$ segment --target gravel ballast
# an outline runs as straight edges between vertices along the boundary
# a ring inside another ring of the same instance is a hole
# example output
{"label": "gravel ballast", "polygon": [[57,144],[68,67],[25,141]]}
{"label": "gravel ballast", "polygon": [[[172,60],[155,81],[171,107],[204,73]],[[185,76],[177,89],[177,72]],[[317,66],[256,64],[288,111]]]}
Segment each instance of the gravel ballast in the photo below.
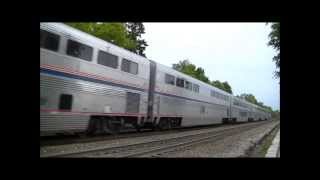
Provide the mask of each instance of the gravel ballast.
{"label": "gravel ballast", "polygon": [[[145,137],[139,137],[120,139],[115,139],[111,140],[94,142],[73,144],[52,146],[46,146],[40,147],[40,157],[45,157],[49,155],[62,153],[69,152],[75,152],[83,150],[90,149],[106,147],[113,147],[138,143],[157,140],[165,138],[180,137],[178,136],[203,132],[216,131],[220,130],[228,127],[220,127],[218,128],[202,130],[196,130],[188,132],[182,132],[171,134],[154,135]],[[179,151],[179,153],[164,154],[168,157],[234,157],[237,153],[233,150],[232,153],[228,152],[220,153],[218,152],[222,152],[224,147],[225,151],[230,149],[234,149],[233,145],[225,146],[223,147],[221,144],[229,145],[227,142],[236,141],[240,141],[234,138],[228,137],[224,139],[219,141],[212,144],[220,144],[220,146],[215,145],[215,151],[207,152],[211,150],[207,143],[207,145],[200,145],[193,148],[191,152],[189,150],[185,151]],[[247,132],[241,133],[242,139],[245,139],[242,134],[248,134],[247,137],[255,137],[256,134],[263,133],[263,130],[259,129],[271,129],[275,124],[275,122],[270,122]],[[242,146],[247,148],[246,144],[240,143],[240,150]],[[201,148],[199,149],[193,149],[195,148]]]}
{"label": "gravel ballast", "polygon": [[225,138],[217,141],[208,143],[202,144],[198,146],[192,147],[186,150],[182,151],[165,154],[160,157],[202,157],[206,158],[211,157],[245,157],[248,150],[253,147],[279,123],[274,121],[273,123],[269,123],[253,129],[234,135]]}
{"label": "gravel ballast", "polygon": [[183,132],[179,132],[171,134],[166,134],[165,132],[162,134],[147,136],[136,137],[106,140],[91,142],[82,143],[78,143],[62,145],[44,146],[40,146],[40,157],[41,157],[53,154],[58,154],[68,152],[73,152],[85,150],[89,149],[93,149],[105,147],[105,148],[109,147],[113,147],[132,144],[145,142],[163,139],[166,138],[171,138],[178,137],[184,135],[191,135],[191,134],[208,132],[217,131],[226,128],[230,127],[231,126],[227,126],[225,127],[221,127],[205,129],[192,130]]}

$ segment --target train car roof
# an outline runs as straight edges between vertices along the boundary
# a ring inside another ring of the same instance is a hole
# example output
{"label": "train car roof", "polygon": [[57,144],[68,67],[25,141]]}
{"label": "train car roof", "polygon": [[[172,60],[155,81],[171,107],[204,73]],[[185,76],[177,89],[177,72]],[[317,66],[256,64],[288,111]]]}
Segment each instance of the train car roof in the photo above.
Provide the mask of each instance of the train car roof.
{"label": "train car roof", "polygon": [[85,40],[88,45],[97,45],[101,47],[104,47],[109,50],[110,49],[125,58],[128,58],[143,63],[148,63],[149,65],[149,59],[146,58],[119,46],[105,40],[103,40],[99,38],[87,33],[72,27],[66,24],[62,23],[40,23],[40,27],[50,30],[58,31],[58,32],[70,37],[84,41]]}

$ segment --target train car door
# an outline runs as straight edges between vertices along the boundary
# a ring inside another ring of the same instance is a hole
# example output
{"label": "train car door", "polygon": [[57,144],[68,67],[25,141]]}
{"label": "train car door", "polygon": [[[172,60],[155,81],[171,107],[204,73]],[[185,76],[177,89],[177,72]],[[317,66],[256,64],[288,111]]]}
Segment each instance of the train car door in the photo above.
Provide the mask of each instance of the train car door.
{"label": "train car door", "polygon": [[201,105],[200,108],[200,117],[202,124],[204,122],[206,115],[206,107],[203,105]]}
{"label": "train car door", "polygon": [[156,64],[155,62],[150,60],[150,68],[149,85],[148,98],[147,115],[148,116],[147,121],[148,123],[152,123],[153,122],[153,118],[154,100],[154,95],[156,79]]}
{"label": "train car door", "polygon": [[230,121],[232,117],[232,99],[230,95],[229,108],[228,107],[229,111],[228,117]]}

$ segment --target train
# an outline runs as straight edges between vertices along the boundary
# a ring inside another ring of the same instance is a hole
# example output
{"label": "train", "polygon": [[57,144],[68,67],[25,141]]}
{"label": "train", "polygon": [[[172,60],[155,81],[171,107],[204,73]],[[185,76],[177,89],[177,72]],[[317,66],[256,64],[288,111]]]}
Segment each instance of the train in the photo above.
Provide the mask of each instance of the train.
{"label": "train", "polygon": [[233,95],[173,69],[111,43],[98,38],[62,23],[40,23],[40,136],[53,136],[61,134],[82,134],[117,133],[126,128],[133,128],[139,131],[144,128],[157,129],[166,129],[236,122],[247,122],[271,119],[271,113],[266,110]]}

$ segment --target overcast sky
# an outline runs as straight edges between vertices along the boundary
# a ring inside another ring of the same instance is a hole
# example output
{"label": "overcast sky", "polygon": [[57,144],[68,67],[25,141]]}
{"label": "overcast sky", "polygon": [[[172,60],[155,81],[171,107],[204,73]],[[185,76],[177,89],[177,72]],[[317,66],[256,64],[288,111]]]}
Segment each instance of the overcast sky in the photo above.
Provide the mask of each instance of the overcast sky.
{"label": "overcast sky", "polygon": [[198,67],[204,68],[206,76],[211,80],[227,81],[231,86],[234,95],[245,93],[251,93],[256,97],[258,101],[262,101],[265,105],[270,106],[274,109],[280,109],[280,88],[277,80],[273,76],[276,67],[272,59],[275,54],[275,50],[271,47],[267,45],[268,40],[268,35],[271,31],[270,24],[262,23],[144,23],[145,29],[145,34],[141,37],[146,40],[149,46],[147,47],[145,52],[148,58],[157,62],[171,67],[173,63],[177,63],[180,60],[188,59]]}

